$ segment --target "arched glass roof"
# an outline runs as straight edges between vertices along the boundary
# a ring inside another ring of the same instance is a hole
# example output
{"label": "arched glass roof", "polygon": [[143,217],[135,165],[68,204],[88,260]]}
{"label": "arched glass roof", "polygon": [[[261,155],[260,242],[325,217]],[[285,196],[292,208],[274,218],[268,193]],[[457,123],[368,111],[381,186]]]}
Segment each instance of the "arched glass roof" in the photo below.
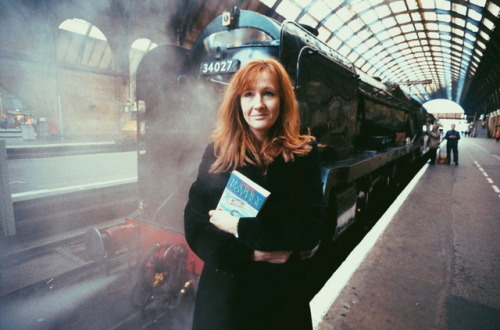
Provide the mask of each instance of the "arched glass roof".
{"label": "arched glass roof", "polygon": [[85,20],[75,18],[66,20],[59,25],[59,33],[57,41],[57,60],[74,65],[80,65],[94,68],[107,69],[112,69],[112,56],[110,48],[106,38],[100,29]]}
{"label": "arched glass roof", "polygon": [[262,0],[260,1],[287,19],[312,26],[319,31],[319,38],[353,62],[356,67],[367,74],[378,77],[385,81],[401,84],[401,88],[422,102],[435,98],[444,98],[460,103],[478,67],[486,48],[492,32],[499,21],[500,5],[498,0],[473,0],[467,1],[455,0],[302,0]]}

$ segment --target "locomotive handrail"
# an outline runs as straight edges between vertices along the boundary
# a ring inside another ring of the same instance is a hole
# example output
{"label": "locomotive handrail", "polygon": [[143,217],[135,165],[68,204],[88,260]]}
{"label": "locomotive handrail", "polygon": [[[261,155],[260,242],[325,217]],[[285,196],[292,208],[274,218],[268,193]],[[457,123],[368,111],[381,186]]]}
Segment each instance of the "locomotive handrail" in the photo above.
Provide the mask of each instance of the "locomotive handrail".
{"label": "locomotive handrail", "polygon": [[[351,62],[325,43],[312,34],[312,33],[297,23],[293,21],[285,20],[281,26],[281,39],[283,42],[283,36],[285,32],[289,31],[287,26],[293,26],[294,29],[304,33],[305,38],[302,38],[309,44],[305,45],[313,49],[316,49],[322,52],[324,56],[353,72],[355,72],[355,68],[352,62]],[[280,49],[280,54],[284,54],[282,49],[285,43],[281,42]]]}
{"label": "locomotive handrail", "polygon": [[[297,58],[296,69],[296,80],[294,88],[296,92],[297,91],[302,87],[299,85],[300,77],[300,71],[301,73],[300,64],[301,60],[305,55],[309,55],[318,54],[318,55],[323,57],[325,60],[329,61],[330,59],[327,54],[322,51],[324,50],[314,48],[310,46],[305,46],[300,49],[299,54]],[[359,75],[353,73],[353,78],[358,79]]]}
{"label": "locomotive handrail", "polygon": [[309,46],[304,46],[299,52],[296,65],[296,76],[294,89],[297,91],[299,90],[301,86],[299,85],[301,69],[300,71],[300,62],[306,51],[311,51],[306,54],[306,55],[310,55],[317,51],[317,50]]}

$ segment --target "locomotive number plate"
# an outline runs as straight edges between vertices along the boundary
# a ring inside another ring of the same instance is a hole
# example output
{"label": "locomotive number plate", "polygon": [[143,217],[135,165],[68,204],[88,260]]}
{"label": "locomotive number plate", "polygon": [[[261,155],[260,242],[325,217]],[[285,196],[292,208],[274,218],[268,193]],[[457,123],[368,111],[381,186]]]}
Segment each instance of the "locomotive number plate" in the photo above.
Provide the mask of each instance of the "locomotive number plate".
{"label": "locomotive number plate", "polygon": [[238,69],[239,65],[239,61],[237,60],[225,60],[223,61],[211,61],[202,63],[200,67],[200,74],[205,75],[224,73],[230,73],[234,72]]}

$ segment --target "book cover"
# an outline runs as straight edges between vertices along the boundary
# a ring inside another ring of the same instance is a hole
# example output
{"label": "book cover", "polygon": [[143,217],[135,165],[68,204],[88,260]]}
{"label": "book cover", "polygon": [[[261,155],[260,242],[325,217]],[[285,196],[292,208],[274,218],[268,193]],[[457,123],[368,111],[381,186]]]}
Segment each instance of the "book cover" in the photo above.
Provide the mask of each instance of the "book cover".
{"label": "book cover", "polygon": [[255,217],[263,206],[270,193],[270,192],[265,189],[237,171],[233,171],[227,183],[217,207],[217,209],[225,210],[234,216],[241,217]]}

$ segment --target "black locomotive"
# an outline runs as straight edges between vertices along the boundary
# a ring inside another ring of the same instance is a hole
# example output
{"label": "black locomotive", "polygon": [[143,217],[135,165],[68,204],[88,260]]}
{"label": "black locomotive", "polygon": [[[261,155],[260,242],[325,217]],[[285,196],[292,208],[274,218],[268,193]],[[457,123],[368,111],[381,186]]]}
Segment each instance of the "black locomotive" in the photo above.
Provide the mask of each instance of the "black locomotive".
{"label": "black locomotive", "polygon": [[[156,244],[175,244],[183,246],[187,251],[183,262],[193,275],[199,274],[201,263],[189,250],[183,239],[183,210],[187,200],[187,192],[196,175],[202,153],[209,140],[221,94],[234,72],[249,60],[274,56],[284,65],[295,84],[296,94],[300,107],[303,131],[315,136],[320,146],[325,200],[328,207],[328,226],[325,231],[325,240],[332,240],[363,215],[371,195],[379,188],[390,189],[420,161],[425,158],[424,135],[422,131],[427,115],[419,103],[405,95],[398,87],[387,85],[359,71],[348,61],[316,37],[313,30],[289,21],[281,23],[257,13],[233,8],[215,19],[203,30],[190,50],[168,45],[159,46],[145,55],[137,71],[137,95],[139,110],[137,123],[138,151],[139,209],[127,221],[140,228],[141,244],[144,250]],[[193,280],[187,277],[185,283]]]}

